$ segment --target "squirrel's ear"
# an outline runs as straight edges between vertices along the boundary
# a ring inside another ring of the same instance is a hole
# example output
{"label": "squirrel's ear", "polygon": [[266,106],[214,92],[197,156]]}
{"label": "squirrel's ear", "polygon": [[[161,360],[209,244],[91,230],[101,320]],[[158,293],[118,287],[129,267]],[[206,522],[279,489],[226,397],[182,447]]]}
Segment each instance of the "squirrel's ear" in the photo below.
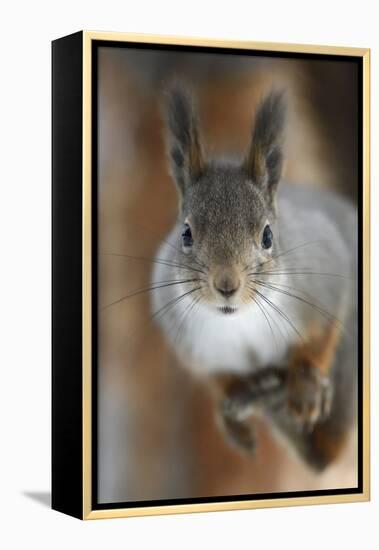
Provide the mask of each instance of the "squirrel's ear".
{"label": "squirrel's ear", "polygon": [[166,93],[164,108],[167,128],[167,145],[170,163],[171,172],[181,192],[184,193],[187,185],[194,182],[201,176],[204,167],[203,152],[199,137],[198,122],[192,96],[182,83],[174,83]]}
{"label": "squirrel's ear", "polygon": [[252,133],[252,138],[249,151],[246,159],[245,164],[249,177],[256,184],[265,188],[265,190],[272,199],[275,192],[276,188],[281,176],[283,161],[283,154],[282,147],[286,110],[286,102],[283,92],[273,91],[263,99],[258,108]]}

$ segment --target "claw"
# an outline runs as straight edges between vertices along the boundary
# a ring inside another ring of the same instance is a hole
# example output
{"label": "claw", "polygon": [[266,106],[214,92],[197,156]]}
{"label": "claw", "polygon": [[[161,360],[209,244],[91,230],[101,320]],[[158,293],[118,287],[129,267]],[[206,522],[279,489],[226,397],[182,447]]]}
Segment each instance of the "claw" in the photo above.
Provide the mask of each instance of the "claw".
{"label": "claw", "polygon": [[291,369],[288,381],[288,407],[296,425],[302,430],[311,431],[317,423],[326,419],[330,413],[332,401],[332,385],[329,378],[321,374],[318,368],[309,364],[305,364]]}

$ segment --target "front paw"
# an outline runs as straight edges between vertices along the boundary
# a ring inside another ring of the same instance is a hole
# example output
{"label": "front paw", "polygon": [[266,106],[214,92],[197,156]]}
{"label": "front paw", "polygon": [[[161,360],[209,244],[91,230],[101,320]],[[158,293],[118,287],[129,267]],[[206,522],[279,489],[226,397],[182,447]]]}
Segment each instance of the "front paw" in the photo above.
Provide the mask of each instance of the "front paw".
{"label": "front paw", "polygon": [[221,403],[220,417],[223,430],[229,443],[239,451],[245,454],[250,454],[254,453],[255,447],[255,437],[253,427],[247,420],[251,414],[253,406],[251,402],[251,397],[247,389],[247,385],[239,381],[232,384],[228,389],[227,395]]}
{"label": "front paw", "polygon": [[285,383],[285,374],[282,368],[278,368],[268,367],[247,377],[236,380],[226,388],[225,394],[225,398],[222,403],[222,414],[229,418],[237,420],[244,420],[250,416],[256,411],[261,410],[275,403],[282,393]]}
{"label": "front paw", "polygon": [[250,423],[237,420],[222,414],[220,418],[223,432],[229,444],[241,453],[246,455],[250,455],[254,454],[256,444],[254,431],[253,427]]}
{"label": "front paw", "polygon": [[232,420],[241,422],[251,415],[254,408],[254,400],[250,392],[247,384],[241,381],[238,381],[229,386],[227,390],[226,395],[221,404],[221,413],[223,417]]}
{"label": "front paw", "polygon": [[328,376],[323,375],[317,367],[306,361],[290,368],[288,376],[288,408],[295,422],[299,428],[311,431],[316,423],[324,420],[329,416],[332,404],[333,390],[331,381]]}

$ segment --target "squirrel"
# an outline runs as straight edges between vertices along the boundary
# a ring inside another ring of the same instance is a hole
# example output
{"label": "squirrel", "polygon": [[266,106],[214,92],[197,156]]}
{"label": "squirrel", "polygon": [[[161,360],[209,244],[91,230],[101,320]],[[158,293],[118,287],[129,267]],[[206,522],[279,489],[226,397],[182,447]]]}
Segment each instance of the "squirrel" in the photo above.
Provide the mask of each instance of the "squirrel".
{"label": "squirrel", "polygon": [[256,445],[252,418],[257,414],[264,415],[276,433],[313,469],[321,471],[339,456],[356,417],[357,396],[356,257],[357,222],[355,209],[348,201],[328,190],[282,182],[284,160],[287,99],[285,91],[274,89],[264,97],[257,108],[246,153],[239,158],[207,155],[200,131],[200,123],[192,91],[182,82],[176,82],[167,89],[164,105],[164,114],[169,171],[178,191],[178,217],[174,226],[157,251],[152,276],[153,287],[152,308],[154,317],[180,361],[196,375],[205,379],[212,389],[218,418],[229,441],[243,452],[253,453]]}

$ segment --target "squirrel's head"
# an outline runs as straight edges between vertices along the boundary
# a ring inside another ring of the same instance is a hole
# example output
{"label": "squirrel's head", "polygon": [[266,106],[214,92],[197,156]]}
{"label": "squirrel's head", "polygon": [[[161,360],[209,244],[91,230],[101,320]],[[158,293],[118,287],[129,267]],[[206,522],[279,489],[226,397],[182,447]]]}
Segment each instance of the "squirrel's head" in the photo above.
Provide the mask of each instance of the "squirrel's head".
{"label": "squirrel's head", "polygon": [[257,109],[246,154],[240,161],[207,158],[200,135],[198,119],[192,96],[182,84],[176,84],[168,91],[165,106],[165,113],[167,129],[167,142],[171,174],[176,184],[180,198],[180,216],[182,228],[178,235],[178,247],[183,255],[181,264],[198,267],[200,273],[199,282],[204,300],[212,307],[217,307],[222,313],[231,313],[254,298],[254,288],[251,282],[251,273],[260,270],[261,265],[272,258],[276,240],[275,215],[275,197],[282,170],[283,158],[282,146],[285,115],[285,104],[283,92],[272,92],[265,97]]}

